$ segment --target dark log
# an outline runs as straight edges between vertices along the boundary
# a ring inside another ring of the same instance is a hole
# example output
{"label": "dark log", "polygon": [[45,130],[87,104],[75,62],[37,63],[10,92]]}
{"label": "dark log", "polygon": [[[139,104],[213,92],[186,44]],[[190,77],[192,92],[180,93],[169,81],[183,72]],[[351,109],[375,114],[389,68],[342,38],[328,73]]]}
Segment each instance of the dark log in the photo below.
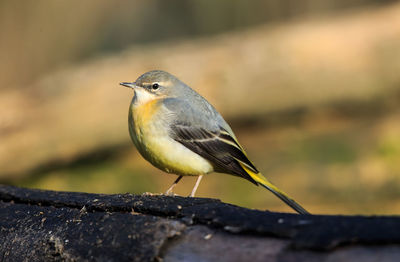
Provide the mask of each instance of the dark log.
{"label": "dark log", "polygon": [[347,261],[400,261],[400,216],[352,216],[302,215],[252,210],[224,203],[214,199],[144,194],[143,195],[123,194],[112,195],[49,191],[29,189],[0,185],[0,261],[178,261]]}

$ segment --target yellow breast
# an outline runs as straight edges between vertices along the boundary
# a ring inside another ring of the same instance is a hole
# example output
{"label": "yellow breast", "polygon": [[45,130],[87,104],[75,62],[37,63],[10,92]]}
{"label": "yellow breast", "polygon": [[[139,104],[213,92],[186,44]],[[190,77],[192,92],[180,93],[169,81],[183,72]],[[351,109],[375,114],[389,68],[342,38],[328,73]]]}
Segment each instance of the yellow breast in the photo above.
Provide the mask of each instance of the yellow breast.
{"label": "yellow breast", "polygon": [[129,128],[131,137],[138,150],[144,158],[160,169],[167,172],[183,175],[199,175],[208,173],[213,171],[213,167],[210,162],[173,139],[169,135],[169,128],[165,120],[165,116],[159,99],[155,99],[141,105],[131,105],[129,116]]}

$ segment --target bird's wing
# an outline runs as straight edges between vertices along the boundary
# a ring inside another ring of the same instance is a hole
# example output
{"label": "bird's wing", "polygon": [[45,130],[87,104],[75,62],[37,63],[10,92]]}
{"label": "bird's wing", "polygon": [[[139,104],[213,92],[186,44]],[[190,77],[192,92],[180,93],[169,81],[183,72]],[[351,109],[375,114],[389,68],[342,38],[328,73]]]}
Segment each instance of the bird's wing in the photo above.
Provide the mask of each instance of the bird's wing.
{"label": "bird's wing", "polygon": [[247,173],[243,166],[255,173],[259,173],[255,166],[251,162],[233,134],[232,134],[222,126],[228,125],[224,122],[221,122],[222,117],[215,111],[211,112],[204,110],[201,112],[195,109],[182,100],[175,99],[174,101],[169,101],[167,107],[174,113],[175,117],[170,123],[170,136],[176,141],[208,160],[215,166],[217,171],[231,174],[242,177],[256,184],[258,183]]}
{"label": "bird's wing", "polygon": [[211,162],[215,167],[217,171],[232,174],[244,178],[257,185],[261,185],[273,193],[300,214],[307,214],[309,213],[284,192],[275,186],[264,177],[249,160],[246,154],[235,137],[229,126],[212,106],[207,103],[200,106],[192,106],[181,100],[168,98],[163,104],[169,109],[169,117],[173,117],[167,120],[170,130],[170,135],[173,139]]}

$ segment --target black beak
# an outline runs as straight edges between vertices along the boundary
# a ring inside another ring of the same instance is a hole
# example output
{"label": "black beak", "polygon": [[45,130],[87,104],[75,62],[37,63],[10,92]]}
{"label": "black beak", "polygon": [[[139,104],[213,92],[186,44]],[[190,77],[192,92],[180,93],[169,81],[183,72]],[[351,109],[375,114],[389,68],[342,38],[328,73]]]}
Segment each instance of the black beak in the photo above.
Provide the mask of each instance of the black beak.
{"label": "black beak", "polygon": [[136,88],[136,86],[135,82],[124,82],[120,83],[120,85],[130,88],[132,88],[132,90],[135,86]]}

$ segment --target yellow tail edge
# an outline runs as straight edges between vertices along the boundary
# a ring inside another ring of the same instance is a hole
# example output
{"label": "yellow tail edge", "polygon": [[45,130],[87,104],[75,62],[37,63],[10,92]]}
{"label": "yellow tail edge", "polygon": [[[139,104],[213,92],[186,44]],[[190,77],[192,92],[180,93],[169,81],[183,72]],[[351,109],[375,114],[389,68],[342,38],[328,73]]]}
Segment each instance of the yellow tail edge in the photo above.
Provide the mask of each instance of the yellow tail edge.
{"label": "yellow tail edge", "polygon": [[271,192],[279,198],[294,210],[300,214],[311,214],[306,210],[299,204],[291,198],[284,192],[270,182],[260,173],[255,173],[253,172],[243,164],[239,162],[242,168],[249,174],[252,179],[265,188]]}

